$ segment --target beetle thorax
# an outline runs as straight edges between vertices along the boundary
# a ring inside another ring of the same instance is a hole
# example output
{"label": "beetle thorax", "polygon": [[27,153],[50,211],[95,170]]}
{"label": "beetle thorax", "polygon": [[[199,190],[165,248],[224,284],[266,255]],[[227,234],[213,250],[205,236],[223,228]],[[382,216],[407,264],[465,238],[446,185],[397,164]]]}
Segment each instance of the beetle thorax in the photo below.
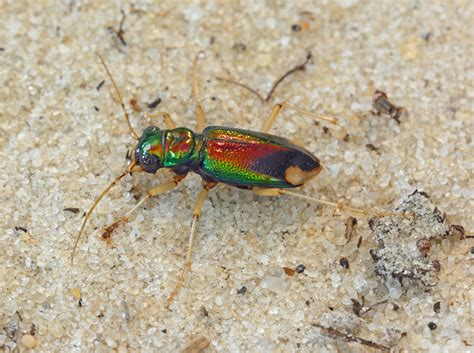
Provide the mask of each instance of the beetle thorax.
{"label": "beetle thorax", "polygon": [[190,164],[193,160],[197,158],[196,149],[195,150],[196,144],[194,133],[190,130],[186,128],[178,128],[165,131],[163,145],[163,154],[164,156],[163,167],[171,167]]}
{"label": "beetle thorax", "polygon": [[146,128],[140,138],[135,151],[135,162],[144,169],[147,173],[154,173],[161,168],[170,168],[182,166],[191,166],[197,159],[199,154],[196,148],[196,139],[194,134],[191,130],[184,128],[179,128],[168,130],[161,130],[155,126],[151,126]]}

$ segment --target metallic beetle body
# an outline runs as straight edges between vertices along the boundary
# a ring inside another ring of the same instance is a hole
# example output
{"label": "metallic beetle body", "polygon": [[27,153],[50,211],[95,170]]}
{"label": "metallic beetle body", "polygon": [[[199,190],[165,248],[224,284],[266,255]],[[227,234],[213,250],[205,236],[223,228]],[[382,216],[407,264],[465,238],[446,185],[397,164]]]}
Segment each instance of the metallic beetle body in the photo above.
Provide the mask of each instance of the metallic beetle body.
{"label": "metallic beetle body", "polygon": [[154,173],[161,168],[170,168],[176,175],[185,175],[189,172],[194,172],[200,175],[206,182],[227,184],[241,188],[249,189],[254,187],[265,188],[291,188],[300,186],[320,172],[322,168],[320,162],[311,152],[283,138],[269,134],[234,128],[213,126],[207,127],[200,135],[186,128],[179,128],[168,130],[161,130],[156,127],[152,126],[145,129],[135,149],[134,158],[137,164],[143,167],[146,172]]}

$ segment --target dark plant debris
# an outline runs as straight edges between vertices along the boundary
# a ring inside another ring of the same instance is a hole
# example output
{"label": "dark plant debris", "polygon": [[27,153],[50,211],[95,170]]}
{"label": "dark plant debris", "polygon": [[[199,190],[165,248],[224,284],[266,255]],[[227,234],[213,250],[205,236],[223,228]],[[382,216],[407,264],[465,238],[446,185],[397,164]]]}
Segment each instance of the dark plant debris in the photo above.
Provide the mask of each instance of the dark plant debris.
{"label": "dark plant debris", "polygon": [[352,298],[351,297],[352,305],[352,311],[353,311],[355,315],[359,316],[359,317],[370,311],[374,308],[380,305],[388,303],[388,300],[383,300],[375,303],[369,306],[365,306],[365,301],[363,296],[362,298],[362,303],[356,299]]}
{"label": "dark plant debris", "polygon": [[155,109],[162,101],[163,100],[159,97],[156,98],[156,99],[151,102],[147,104],[147,108],[151,109]]}
{"label": "dark plant debris", "polygon": [[356,231],[357,219],[353,217],[348,217],[346,220],[346,226],[345,235],[345,239],[347,240],[346,244],[349,243],[352,238],[356,233]]}
{"label": "dark plant debris", "polygon": [[331,337],[336,338],[340,338],[347,342],[356,342],[363,345],[385,352],[390,352],[390,347],[377,343],[373,341],[362,338],[350,333],[345,333],[331,327],[326,327],[321,325],[317,323],[312,323],[311,325],[320,329],[326,334]]}
{"label": "dark plant debris", "polygon": [[374,262],[376,274],[386,279],[395,277],[401,281],[406,277],[421,281],[426,286],[437,286],[436,273],[441,270],[440,262],[431,258],[431,241],[440,240],[453,235],[456,229],[448,223],[446,215],[440,212],[426,193],[417,190],[407,197],[400,206],[395,209],[395,212],[414,213],[414,216],[400,217],[401,216],[376,217],[369,220],[369,226],[373,233],[373,237],[379,248],[370,251]]}
{"label": "dark plant debris", "polygon": [[400,125],[400,119],[402,114],[406,114],[406,109],[402,107],[397,106],[390,102],[386,93],[380,90],[376,90],[373,97],[372,108],[374,114],[379,115],[383,114],[388,115],[393,119]]}
{"label": "dark plant debris", "polygon": [[365,145],[367,146],[366,147],[370,150],[376,152],[380,151],[379,150],[379,148],[370,143]]}
{"label": "dark plant debris", "polygon": [[119,29],[116,31],[115,32],[118,38],[123,46],[127,46],[127,44],[124,37],[124,33],[123,26],[125,22],[126,18],[126,15],[124,11],[122,9],[121,11],[122,17],[119,24]]}
{"label": "dark plant debris", "polygon": [[267,102],[270,100],[273,94],[279,85],[289,76],[298,71],[304,71],[309,63],[312,62],[312,53],[308,51],[305,61],[301,64],[296,66],[289,70],[285,73],[279,78],[275,81],[265,98],[256,90],[246,85],[233,80],[221,77],[216,77],[217,80],[234,84],[246,89],[258,97],[262,103]]}
{"label": "dark plant debris", "polygon": [[304,272],[306,268],[305,265],[301,264],[299,265],[295,268],[295,269],[297,273],[302,273]]}
{"label": "dark plant debris", "polygon": [[100,90],[105,83],[105,80],[103,80],[96,86],[96,90],[99,91],[100,91]]}

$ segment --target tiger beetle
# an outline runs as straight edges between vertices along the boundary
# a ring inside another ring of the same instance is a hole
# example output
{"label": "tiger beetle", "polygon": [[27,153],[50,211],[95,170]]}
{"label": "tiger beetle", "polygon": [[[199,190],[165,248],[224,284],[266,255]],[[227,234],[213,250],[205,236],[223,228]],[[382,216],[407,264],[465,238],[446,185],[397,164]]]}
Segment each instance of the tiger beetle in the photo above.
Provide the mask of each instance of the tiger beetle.
{"label": "tiger beetle", "polygon": [[[191,172],[200,175],[203,181],[203,187],[198,196],[195,204],[185,262],[174,288],[168,298],[167,307],[171,304],[183,285],[186,273],[190,270],[193,244],[197,224],[203,204],[209,191],[220,183],[252,191],[259,196],[270,196],[289,195],[317,203],[367,215],[383,216],[400,215],[394,212],[382,212],[351,207],[342,203],[326,201],[290,191],[292,189],[302,186],[321,172],[322,166],[317,157],[308,150],[285,139],[268,133],[279,113],[284,108],[337,124],[336,118],[317,114],[300,109],[287,103],[276,104],[259,132],[230,127],[212,126],[204,128],[205,114],[201,104],[197,98],[196,62],[199,56],[193,62],[193,77],[192,96],[196,107],[197,133],[185,127],[177,127],[171,116],[164,112],[152,115],[163,118],[167,129],[151,126],[147,127],[140,137],[133,129],[119,88],[102,57],[98,56],[113,86],[126,122],[130,136],[138,141],[133,153],[131,163],[97,198],[88,211],[75,241],[71,255],[71,266],[81,236],[87,222],[98,203],[110,190],[116,184],[129,173],[143,172],[154,174],[160,169],[169,168],[174,175],[172,179],[152,189],[132,208],[116,221],[104,228],[102,238],[110,241],[113,231],[120,225],[128,222],[130,215],[142,205],[147,199],[172,190]],[[282,78],[272,87],[273,91]]]}

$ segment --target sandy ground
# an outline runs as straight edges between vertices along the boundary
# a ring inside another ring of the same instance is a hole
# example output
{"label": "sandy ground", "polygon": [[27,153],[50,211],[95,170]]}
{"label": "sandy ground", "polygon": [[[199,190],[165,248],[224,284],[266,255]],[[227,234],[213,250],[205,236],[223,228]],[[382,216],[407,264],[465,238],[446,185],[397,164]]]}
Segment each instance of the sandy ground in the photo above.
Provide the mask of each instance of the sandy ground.
{"label": "sandy ground", "polygon": [[[270,131],[303,144],[321,159],[325,171],[299,191],[308,195],[380,210],[391,210],[417,189],[425,191],[450,222],[473,231],[473,74],[473,1],[381,1],[269,2],[207,1],[195,2],[153,1],[0,1],[0,6],[0,199],[2,205],[0,235],[0,349],[9,352],[34,347],[37,352],[142,351],[176,352],[193,345],[214,352],[360,352],[379,349],[440,352],[473,352],[473,240],[451,236],[431,243],[428,258],[440,262],[436,286],[428,287],[416,280],[400,281],[376,276],[370,250],[377,247],[365,216],[342,212],[292,197],[260,198],[247,191],[220,185],[209,193],[197,231],[192,268],[184,287],[169,310],[164,305],[183,264],[194,203],[202,184],[198,175],[190,175],[176,190],[144,203],[127,224],[114,232],[113,247],[100,240],[100,230],[133,206],[150,188],[169,179],[169,174],[127,176],[99,205],[79,246],[74,267],[68,262],[84,213],[109,182],[127,168],[126,153],[134,146],[109,79],[95,54],[102,54],[125,96],[133,127],[138,131],[153,123],[162,126],[161,120],[144,117],[151,112],[168,111],[179,125],[195,128],[194,103],[191,97],[191,66],[198,52],[204,53],[198,62],[199,90],[209,124],[259,129],[275,104],[284,100],[303,109],[339,117],[339,126],[316,122],[312,117],[285,111]],[[283,82],[268,103],[263,103],[246,89],[216,80],[216,76],[234,79],[266,94],[277,77],[304,60],[310,51],[313,61]],[[399,123],[387,115],[372,115],[372,98],[376,89],[386,92],[391,102],[406,109]],[[356,233],[346,245],[346,218],[352,215],[358,219]],[[377,349],[349,340],[349,333],[377,344]],[[161,101],[155,109],[146,106],[159,97]],[[299,265],[305,265],[302,273],[292,271]],[[136,113],[128,102],[137,100]],[[120,32],[121,10],[126,14]],[[356,316],[357,302],[364,307]]]}

